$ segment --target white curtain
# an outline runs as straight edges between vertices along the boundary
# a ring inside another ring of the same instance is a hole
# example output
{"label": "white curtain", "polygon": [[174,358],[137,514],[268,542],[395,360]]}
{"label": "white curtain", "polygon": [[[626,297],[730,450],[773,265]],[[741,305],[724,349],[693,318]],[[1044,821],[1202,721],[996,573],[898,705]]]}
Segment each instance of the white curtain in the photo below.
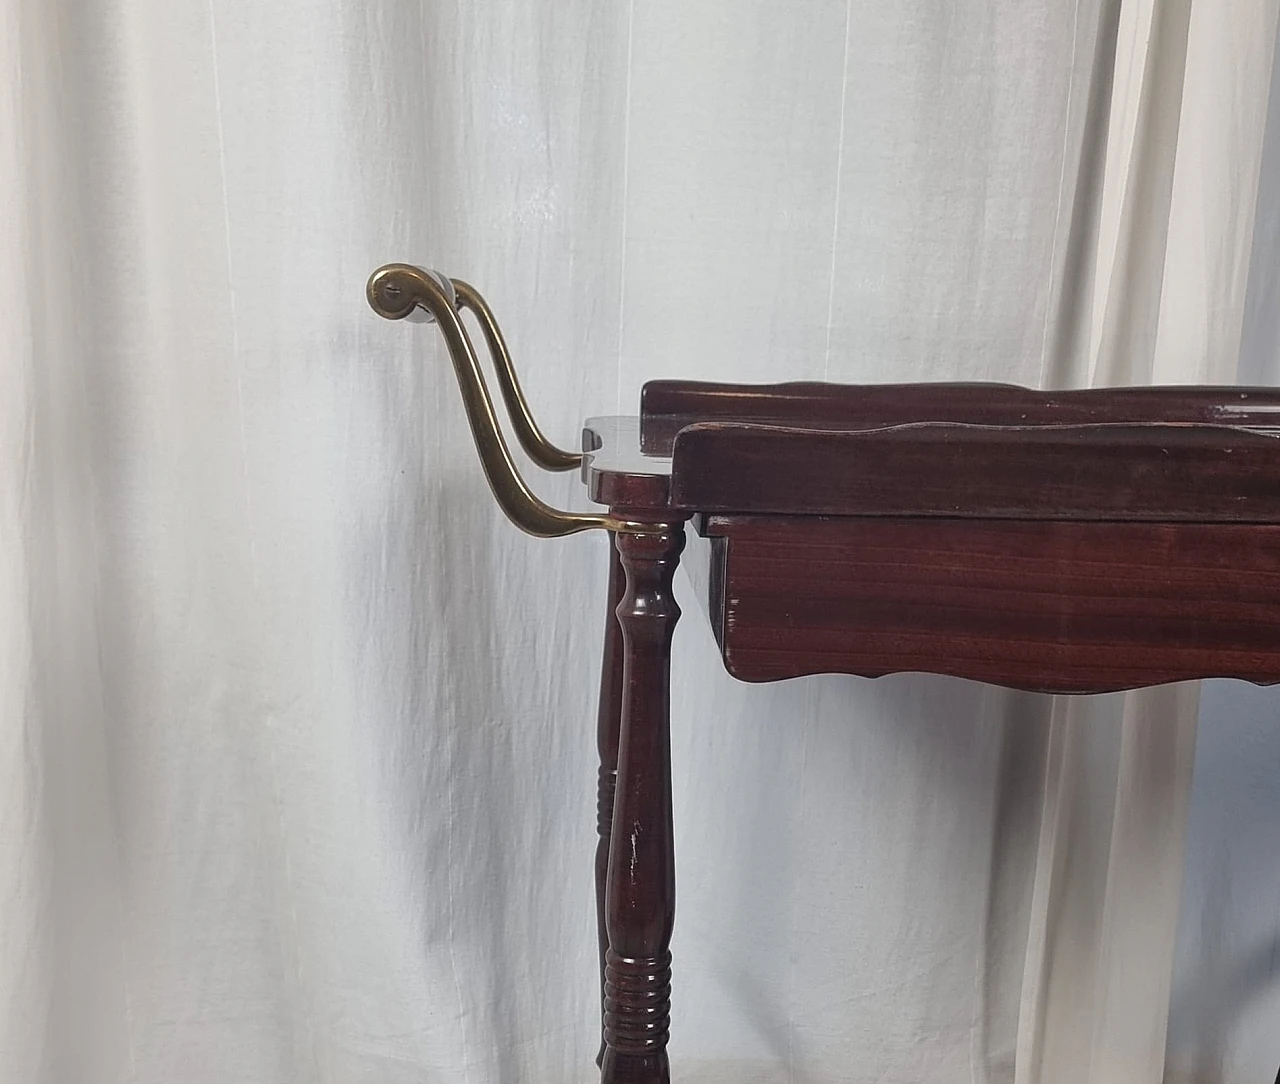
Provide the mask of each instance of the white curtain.
{"label": "white curtain", "polygon": [[[644,379],[1008,380],[1045,386],[1276,377],[1280,90],[1271,92],[1279,0],[754,0],[594,2],[0,0],[0,973],[0,1078],[24,1084],[590,1081],[597,1034],[593,909],[594,701],[604,612],[602,539],[535,542],[502,521],[485,490],[447,365],[429,328],[381,323],[363,304],[364,277],[387,259],[418,261],[477,283],[504,321],[543,428],[569,444],[584,415],[633,410]],[[1280,1066],[1265,1014],[1226,1020],[1214,991],[1267,986],[1272,967],[1250,961],[1275,933],[1275,878],[1244,882],[1254,902],[1218,890],[1215,879],[1274,856],[1214,803],[1231,785],[1230,733],[1204,712],[1214,773],[1192,780],[1198,689],[1060,702],[927,676],[740,686],[726,678],[687,584],[673,670],[678,863],[673,1062],[682,1082],[1153,1083],[1166,1079],[1252,1084]],[[580,501],[572,478],[538,481],[552,501]],[[1250,732],[1255,764],[1280,745],[1260,722]],[[1221,931],[1247,913],[1248,941]],[[1276,701],[1251,691],[1255,721]]]}

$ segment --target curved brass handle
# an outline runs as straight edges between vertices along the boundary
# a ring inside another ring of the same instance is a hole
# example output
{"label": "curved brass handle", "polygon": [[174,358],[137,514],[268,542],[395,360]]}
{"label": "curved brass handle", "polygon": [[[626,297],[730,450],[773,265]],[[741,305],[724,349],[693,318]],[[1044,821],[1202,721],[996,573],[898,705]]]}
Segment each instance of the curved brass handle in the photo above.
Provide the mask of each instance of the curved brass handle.
{"label": "curved brass handle", "polygon": [[520,528],[537,537],[558,537],[590,529],[653,531],[654,525],[635,525],[609,515],[577,514],[554,509],[536,497],[518,471],[499,426],[492,401],[474,347],[458,312],[459,305],[471,309],[479,319],[494,361],[503,395],[522,446],[539,465],[551,470],[569,470],[581,463],[581,456],[561,450],[547,440],[532,417],[495,318],[480,294],[465,283],[408,264],[388,264],[376,270],[367,283],[367,298],[375,312],[387,319],[402,319],[422,308],[439,326],[452,359],[473,437],[491,490],[507,516]]}
{"label": "curved brass handle", "polygon": [[496,319],[484,298],[475,288],[460,280],[453,278],[452,283],[459,307],[469,309],[477,318],[489,349],[500,389],[519,442],[531,459],[542,468],[551,471],[565,471],[575,469],[581,465],[583,455],[562,450],[545,437],[534,419],[520,384],[506,343]]}

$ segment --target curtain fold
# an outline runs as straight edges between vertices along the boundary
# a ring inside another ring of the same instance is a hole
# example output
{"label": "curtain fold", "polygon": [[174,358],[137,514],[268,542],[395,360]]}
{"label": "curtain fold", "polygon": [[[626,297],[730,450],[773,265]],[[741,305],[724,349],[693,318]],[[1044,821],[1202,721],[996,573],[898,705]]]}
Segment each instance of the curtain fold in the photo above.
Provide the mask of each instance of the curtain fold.
{"label": "curtain fold", "polygon": [[[1100,153],[1081,159],[1087,198],[1074,200],[1066,231],[1066,280],[1046,375],[1059,384],[1230,383],[1236,377],[1266,110],[1239,93],[1243,84],[1256,91],[1272,68],[1275,4],[1198,5],[1148,0],[1099,9],[1098,57],[1082,144]],[[1197,684],[1189,684],[1089,700],[1060,700],[1054,708],[1020,1020],[1018,1081],[1160,1081],[1164,1075],[1167,1024],[1200,698]],[[1207,251],[1224,257],[1206,267]]]}

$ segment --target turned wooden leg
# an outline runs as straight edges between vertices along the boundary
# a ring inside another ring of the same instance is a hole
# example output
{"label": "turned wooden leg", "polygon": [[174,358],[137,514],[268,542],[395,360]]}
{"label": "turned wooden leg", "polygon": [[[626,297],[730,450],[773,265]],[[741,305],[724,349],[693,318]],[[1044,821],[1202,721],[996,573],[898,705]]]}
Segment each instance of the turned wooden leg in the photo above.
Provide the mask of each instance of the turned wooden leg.
{"label": "turned wooden leg", "polygon": [[605,973],[603,1084],[670,1084],[667,1050],[670,1007],[670,942],[674,921],[674,869],[669,716],[669,676],[672,635],[680,612],[673,595],[672,580],[684,542],[683,525],[654,525],[652,533],[618,533],[617,544],[627,584],[617,612],[623,639],[622,707],[616,790],[606,894],[606,923],[609,941]]}
{"label": "turned wooden leg", "polygon": [[[597,813],[598,840],[595,861],[595,873],[602,1021],[603,1025],[605,969],[609,941],[606,920],[606,891],[615,794],[622,706],[623,666],[622,632],[616,613],[625,590],[625,575],[620,562],[616,543],[610,533],[609,552],[608,602],[603,651],[597,733],[599,763]],[[605,1049],[602,1030],[602,1042],[595,1064],[602,1065]]]}

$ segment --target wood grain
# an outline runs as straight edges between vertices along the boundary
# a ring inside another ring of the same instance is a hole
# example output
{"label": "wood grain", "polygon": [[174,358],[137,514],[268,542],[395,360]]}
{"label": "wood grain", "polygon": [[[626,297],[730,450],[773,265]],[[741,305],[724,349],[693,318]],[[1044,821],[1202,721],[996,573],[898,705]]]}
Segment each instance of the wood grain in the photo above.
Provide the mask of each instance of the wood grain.
{"label": "wood grain", "polygon": [[675,439],[670,500],[675,508],[703,512],[870,516],[927,516],[1012,519],[1280,522],[1280,438],[1249,429],[1199,424],[1094,424],[1078,426],[983,426],[933,422],[862,431],[840,432],[727,423],[700,423],[683,429]]}
{"label": "wood grain", "polygon": [[602,1064],[605,1051],[603,1023],[606,956],[609,945],[606,916],[606,894],[615,797],[623,695],[623,649],[622,630],[615,613],[624,596],[626,578],[621,564],[615,538],[610,534],[606,616],[603,643],[597,725],[597,745],[599,761],[597,788],[597,841],[594,872],[595,880],[602,1023],[601,1045],[596,1060],[598,1065]]}
{"label": "wood grain", "polygon": [[701,421],[736,422],[832,430],[871,429],[924,421],[993,425],[1072,425],[1114,422],[1182,422],[1267,428],[1280,421],[1280,390],[1254,387],[1166,386],[1047,391],[999,383],[943,383],[852,385],[806,382],[760,385],[663,380],[646,383],[641,396],[641,444],[648,455],[670,455],[676,432]]}
{"label": "wood grain", "polygon": [[667,1048],[670,1012],[671,957],[669,949],[674,923],[675,893],[674,838],[671,797],[670,704],[670,654],[673,632],[680,613],[671,584],[684,543],[684,524],[654,526],[650,533],[621,532],[615,537],[627,585],[617,611],[623,642],[622,717],[606,896],[606,923],[609,941],[605,967],[603,1084],[670,1084]]}
{"label": "wood grain", "polygon": [[1238,525],[976,521],[972,520],[707,517],[699,529],[724,541],[713,553],[712,594],[708,601],[728,672],[745,681],[767,681],[827,672],[874,676],[906,671],[933,672],[1041,692],[1093,693],[1206,677],[1233,677],[1264,683],[1280,680],[1280,527]]}

